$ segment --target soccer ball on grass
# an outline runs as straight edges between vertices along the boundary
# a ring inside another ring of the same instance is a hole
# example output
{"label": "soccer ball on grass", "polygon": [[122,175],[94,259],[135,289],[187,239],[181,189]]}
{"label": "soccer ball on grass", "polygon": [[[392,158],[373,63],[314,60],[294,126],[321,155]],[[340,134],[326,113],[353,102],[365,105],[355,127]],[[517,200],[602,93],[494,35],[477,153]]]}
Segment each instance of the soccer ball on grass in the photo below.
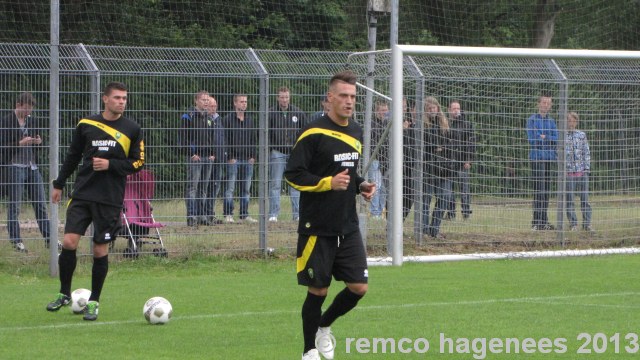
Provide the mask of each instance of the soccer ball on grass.
{"label": "soccer ball on grass", "polygon": [[86,306],[91,294],[91,290],[81,288],[74,290],[71,294],[71,311],[75,314],[79,314],[83,313],[84,309]]}
{"label": "soccer ball on grass", "polygon": [[162,297],[153,297],[146,301],[143,307],[143,314],[146,320],[151,324],[163,324],[167,323],[170,319],[172,315],[172,306],[168,300]]}

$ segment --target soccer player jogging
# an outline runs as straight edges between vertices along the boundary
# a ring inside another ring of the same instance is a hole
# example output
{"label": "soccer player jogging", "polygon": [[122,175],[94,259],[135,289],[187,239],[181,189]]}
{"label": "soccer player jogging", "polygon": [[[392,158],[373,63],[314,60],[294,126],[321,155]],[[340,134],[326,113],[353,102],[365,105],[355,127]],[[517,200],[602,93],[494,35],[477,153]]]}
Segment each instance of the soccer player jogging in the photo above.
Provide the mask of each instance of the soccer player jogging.
{"label": "soccer player jogging", "polygon": [[80,120],[77,125],[65,160],[58,176],[53,182],[52,203],[59,203],[65,183],[81,162],[68,205],[62,250],[58,260],[59,267],[60,291],[55,300],[47,305],[47,311],[56,311],[70,302],[71,283],[77,261],[76,251],[81,236],[92,222],[94,227],[93,242],[93,261],[91,294],[82,319],[92,321],[97,319],[99,300],[108,269],[108,244],[115,239],[121,225],[120,218],[127,175],[141,170],[144,164],[144,144],[140,126],[123,115],[127,101],[127,88],[125,84],[113,81],[105,87],[102,98],[105,108],[101,114],[96,114]]}
{"label": "soccer player jogging", "polygon": [[[304,345],[302,360],[320,359],[320,353],[327,359],[333,359],[335,343],[330,327],[336,319],[353,309],[368,290],[368,274],[365,250],[359,229],[355,197],[359,193],[369,202],[376,190],[376,185],[368,182],[356,173],[361,153],[362,128],[350,119],[354,113],[356,94],[356,76],[349,70],[334,75],[330,81],[327,97],[330,104],[330,111],[303,128],[292,150],[284,174],[288,183],[301,192],[296,267],[298,282],[309,290],[302,306],[302,318]],[[323,314],[321,308],[327,295],[332,276],[338,281],[344,281],[346,285]]]}

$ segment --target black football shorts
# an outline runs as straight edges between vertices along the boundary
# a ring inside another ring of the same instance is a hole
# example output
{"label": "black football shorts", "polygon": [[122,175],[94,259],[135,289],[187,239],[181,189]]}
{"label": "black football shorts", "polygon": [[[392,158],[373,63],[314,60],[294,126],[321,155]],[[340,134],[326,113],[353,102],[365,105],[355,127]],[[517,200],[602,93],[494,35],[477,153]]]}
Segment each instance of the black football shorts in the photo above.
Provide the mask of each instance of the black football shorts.
{"label": "black football shorts", "polygon": [[93,242],[100,244],[103,243],[108,243],[115,240],[121,228],[121,213],[122,207],[107,205],[89,201],[76,199],[69,200],[69,202],[66,214],[65,233],[70,233],[84,235],[90,224],[93,223],[94,227]]}
{"label": "black football shorts", "polygon": [[297,248],[297,262],[296,267],[298,284],[318,288],[325,288],[329,286],[332,280],[332,276],[338,281],[343,281],[347,283],[368,283],[368,273],[366,255],[360,232],[355,231],[347,235],[327,237],[303,234],[299,234]]}

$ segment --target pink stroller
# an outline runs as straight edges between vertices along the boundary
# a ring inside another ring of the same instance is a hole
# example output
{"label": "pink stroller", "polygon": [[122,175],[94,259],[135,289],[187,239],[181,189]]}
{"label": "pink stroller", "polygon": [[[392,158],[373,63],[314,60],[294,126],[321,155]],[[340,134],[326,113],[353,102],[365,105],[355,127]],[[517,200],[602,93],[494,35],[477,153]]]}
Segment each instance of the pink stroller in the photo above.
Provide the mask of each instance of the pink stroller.
{"label": "pink stroller", "polygon": [[160,245],[153,249],[153,254],[157,256],[166,257],[168,253],[165,249],[159,229],[166,225],[155,221],[152,211],[151,200],[154,195],[154,174],[149,170],[142,170],[127,176],[123,208],[121,216],[122,222],[122,229],[120,235],[128,239],[128,246],[123,253],[125,257],[136,258],[139,253],[143,244]]}

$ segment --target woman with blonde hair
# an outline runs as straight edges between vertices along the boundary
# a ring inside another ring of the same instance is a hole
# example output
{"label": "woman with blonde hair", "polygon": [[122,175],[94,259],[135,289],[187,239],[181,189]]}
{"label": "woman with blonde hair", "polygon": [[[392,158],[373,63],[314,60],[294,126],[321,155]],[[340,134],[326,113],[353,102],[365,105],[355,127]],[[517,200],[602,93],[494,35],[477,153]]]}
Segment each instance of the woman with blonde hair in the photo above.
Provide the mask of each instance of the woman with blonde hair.
{"label": "woman with blonde hair", "polygon": [[[452,163],[453,163],[451,134],[447,118],[443,112],[440,104],[435,97],[430,96],[425,98],[424,105],[423,121],[424,125],[424,154],[425,166],[423,211],[422,216],[423,230],[425,234],[437,239],[445,239],[444,234],[440,233],[440,225],[451,193]],[[434,195],[436,199],[435,207],[432,213],[431,221],[429,221],[429,212],[431,200]]]}

